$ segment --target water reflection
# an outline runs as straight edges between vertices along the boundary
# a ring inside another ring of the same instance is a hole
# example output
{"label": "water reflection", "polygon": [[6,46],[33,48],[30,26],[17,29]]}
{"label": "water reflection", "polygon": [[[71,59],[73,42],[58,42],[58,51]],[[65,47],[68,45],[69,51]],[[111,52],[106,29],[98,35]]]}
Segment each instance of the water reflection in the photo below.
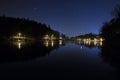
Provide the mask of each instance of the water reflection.
{"label": "water reflection", "polygon": [[51,46],[54,47],[54,40],[51,41]]}
{"label": "water reflection", "polygon": [[45,46],[48,47],[53,47],[57,44],[61,45],[65,44],[63,42],[63,40],[56,40],[58,41],[52,40],[45,40],[44,43]]}
{"label": "water reflection", "polygon": [[44,43],[44,44],[47,48],[49,45],[49,40],[45,40]]}
{"label": "water reflection", "polygon": [[101,53],[100,54],[103,61],[103,62],[108,64],[112,66],[116,71],[116,76],[118,79],[119,80],[120,80],[120,45],[118,44],[111,43],[107,42],[104,42],[104,46],[101,47],[100,50],[101,48]]}
{"label": "water reflection", "polygon": [[74,44],[81,45],[91,48],[96,47],[102,47],[103,46],[103,42],[101,41],[96,41],[86,40],[80,41],[82,40],[73,41],[76,43]]}
{"label": "water reflection", "polygon": [[20,49],[28,43],[24,41],[18,41],[20,40],[16,41],[11,41],[10,43],[15,46],[19,49]]}
{"label": "water reflection", "polygon": [[62,45],[63,43],[63,41],[61,40],[59,40],[59,45]]}
{"label": "water reflection", "polygon": [[116,67],[120,69],[120,45],[115,45],[108,43],[106,43],[105,41],[104,46],[101,47],[101,56],[104,62],[111,64],[113,67]]}
{"label": "water reflection", "polygon": [[51,51],[55,49],[57,49],[61,46],[64,46],[65,44],[65,43],[57,41],[41,41],[35,42],[25,41],[21,41],[17,40],[15,41],[11,41],[7,43],[8,42],[2,43],[1,41],[0,45],[1,51],[0,58],[0,62],[4,62],[19,61],[31,60],[44,56],[48,56]]}

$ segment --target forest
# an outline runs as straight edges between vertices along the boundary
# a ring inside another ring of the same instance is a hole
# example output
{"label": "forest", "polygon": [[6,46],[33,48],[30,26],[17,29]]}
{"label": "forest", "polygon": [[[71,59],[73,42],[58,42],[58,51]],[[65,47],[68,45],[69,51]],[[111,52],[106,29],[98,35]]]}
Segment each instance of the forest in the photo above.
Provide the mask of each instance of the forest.
{"label": "forest", "polygon": [[22,32],[20,33],[24,34],[29,37],[37,39],[42,39],[46,34],[53,35],[56,37],[59,37],[60,35],[60,33],[58,31],[51,29],[50,25],[43,24],[39,22],[39,23],[33,20],[22,18],[16,18],[12,17],[0,16],[0,29],[1,27],[0,32],[0,39],[7,39],[11,36],[19,32]]}

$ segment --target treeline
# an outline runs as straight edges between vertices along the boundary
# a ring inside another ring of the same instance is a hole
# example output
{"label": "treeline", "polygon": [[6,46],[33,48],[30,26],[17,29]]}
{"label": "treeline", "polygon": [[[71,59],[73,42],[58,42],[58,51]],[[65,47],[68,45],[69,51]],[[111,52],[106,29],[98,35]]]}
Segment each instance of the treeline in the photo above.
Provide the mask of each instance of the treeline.
{"label": "treeline", "polygon": [[59,32],[52,29],[51,29],[49,25],[44,24],[36,22],[36,21],[23,18],[17,18],[2,16],[0,16],[0,38],[7,38],[11,36],[12,35],[17,34],[15,33],[20,32],[30,37],[37,38],[38,39],[43,38],[43,36],[47,34],[52,35],[53,33],[56,37],[60,36],[60,33]]}
{"label": "treeline", "polygon": [[118,6],[114,9],[113,14],[113,18],[109,21],[104,23],[104,24],[101,29],[101,33],[100,31],[101,34],[103,38],[104,37],[107,42],[112,42],[112,44],[114,40],[114,43],[120,41],[120,6]]}
{"label": "treeline", "polygon": [[79,35],[71,38],[72,40],[79,39],[79,38],[82,39],[86,39],[90,38],[88,39],[100,38],[100,35],[92,33],[87,33],[89,34]]}

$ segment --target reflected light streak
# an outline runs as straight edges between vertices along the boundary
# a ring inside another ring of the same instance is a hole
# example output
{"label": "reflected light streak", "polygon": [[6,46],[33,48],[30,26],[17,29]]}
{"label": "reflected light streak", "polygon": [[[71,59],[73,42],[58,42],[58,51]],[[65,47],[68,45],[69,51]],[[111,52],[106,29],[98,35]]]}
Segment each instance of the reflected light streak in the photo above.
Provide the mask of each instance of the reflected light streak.
{"label": "reflected light streak", "polygon": [[95,39],[94,44],[96,47],[97,45],[97,41]]}
{"label": "reflected light streak", "polygon": [[59,40],[59,45],[62,45],[62,40]]}
{"label": "reflected light streak", "polygon": [[100,46],[103,46],[102,40],[100,43]]}
{"label": "reflected light streak", "polygon": [[47,48],[49,45],[49,41],[47,39],[44,43],[44,44]]}
{"label": "reflected light streak", "polygon": [[18,42],[18,48],[21,49],[21,44],[22,43]]}
{"label": "reflected light streak", "polygon": [[51,46],[54,47],[54,41],[52,39],[51,44]]}
{"label": "reflected light streak", "polygon": [[88,45],[91,45],[91,41],[90,42],[89,40]]}
{"label": "reflected light streak", "polygon": [[83,49],[82,45],[80,48]]}
{"label": "reflected light streak", "polygon": [[22,41],[18,40],[11,43],[14,45],[19,49],[21,49],[24,44],[25,46],[25,41]]}
{"label": "reflected light streak", "polygon": [[44,46],[49,47],[54,47],[56,45],[62,45],[63,43],[63,41],[61,40],[57,41],[51,40],[46,40],[43,42]]}
{"label": "reflected light streak", "polygon": [[54,47],[54,41],[52,40],[48,41],[50,40],[46,40],[45,39],[44,44],[46,47],[50,47],[50,46]]}
{"label": "reflected light streak", "polygon": [[[82,42],[86,45],[90,45],[99,46],[103,46],[103,42],[101,41],[94,40],[88,41],[89,40],[85,40]],[[78,41],[78,43],[79,43],[79,42]]]}

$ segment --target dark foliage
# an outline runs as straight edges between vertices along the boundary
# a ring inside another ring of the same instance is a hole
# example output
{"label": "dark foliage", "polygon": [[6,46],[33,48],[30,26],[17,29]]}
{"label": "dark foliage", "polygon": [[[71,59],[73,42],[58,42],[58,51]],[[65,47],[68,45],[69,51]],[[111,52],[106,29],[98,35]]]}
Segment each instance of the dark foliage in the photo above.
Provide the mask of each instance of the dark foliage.
{"label": "dark foliage", "polygon": [[70,38],[73,40],[78,38],[85,39],[83,38],[88,38],[93,39],[97,37],[98,35],[93,33],[90,33],[86,34],[77,36]]}
{"label": "dark foliage", "polygon": [[115,17],[108,22],[104,23],[104,24],[101,29],[101,35],[106,39],[104,40],[111,41],[119,41],[120,39],[120,6],[116,7],[114,11],[114,15]]}
{"label": "dark foliage", "polygon": [[14,34],[18,32],[21,32],[30,37],[38,38],[42,38],[45,34],[54,34],[55,36],[59,36],[59,32],[51,29],[50,26],[45,25],[47,24],[43,24],[36,22],[37,21],[21,18],[22,19],[18,18],[15,18],[2,16],[0,18],[0,34],[1,38],[7,38]]}
{"label": "dark foliage", "polygon": [[105,39],[104,43],[102,44],[104,44],[101,49],[101,56],[104,62],[106,62],[110,64],[114,67],[118,68],[120,71],[120,41],[119,43],[120,39],[120,6],[117,6],[114,11],[114,18],[109,21],[109,22],[104,23],[104,24],[101,30],[101,34]]}
{"label": "dark foliage", "polygon": [[110,44],[109,42],[104,42],[104,46],[102,46],[101,51],[101,56],[104,62],[107,63],[108,63],[112,66],[120,70],[120,49],[119,45]]}

